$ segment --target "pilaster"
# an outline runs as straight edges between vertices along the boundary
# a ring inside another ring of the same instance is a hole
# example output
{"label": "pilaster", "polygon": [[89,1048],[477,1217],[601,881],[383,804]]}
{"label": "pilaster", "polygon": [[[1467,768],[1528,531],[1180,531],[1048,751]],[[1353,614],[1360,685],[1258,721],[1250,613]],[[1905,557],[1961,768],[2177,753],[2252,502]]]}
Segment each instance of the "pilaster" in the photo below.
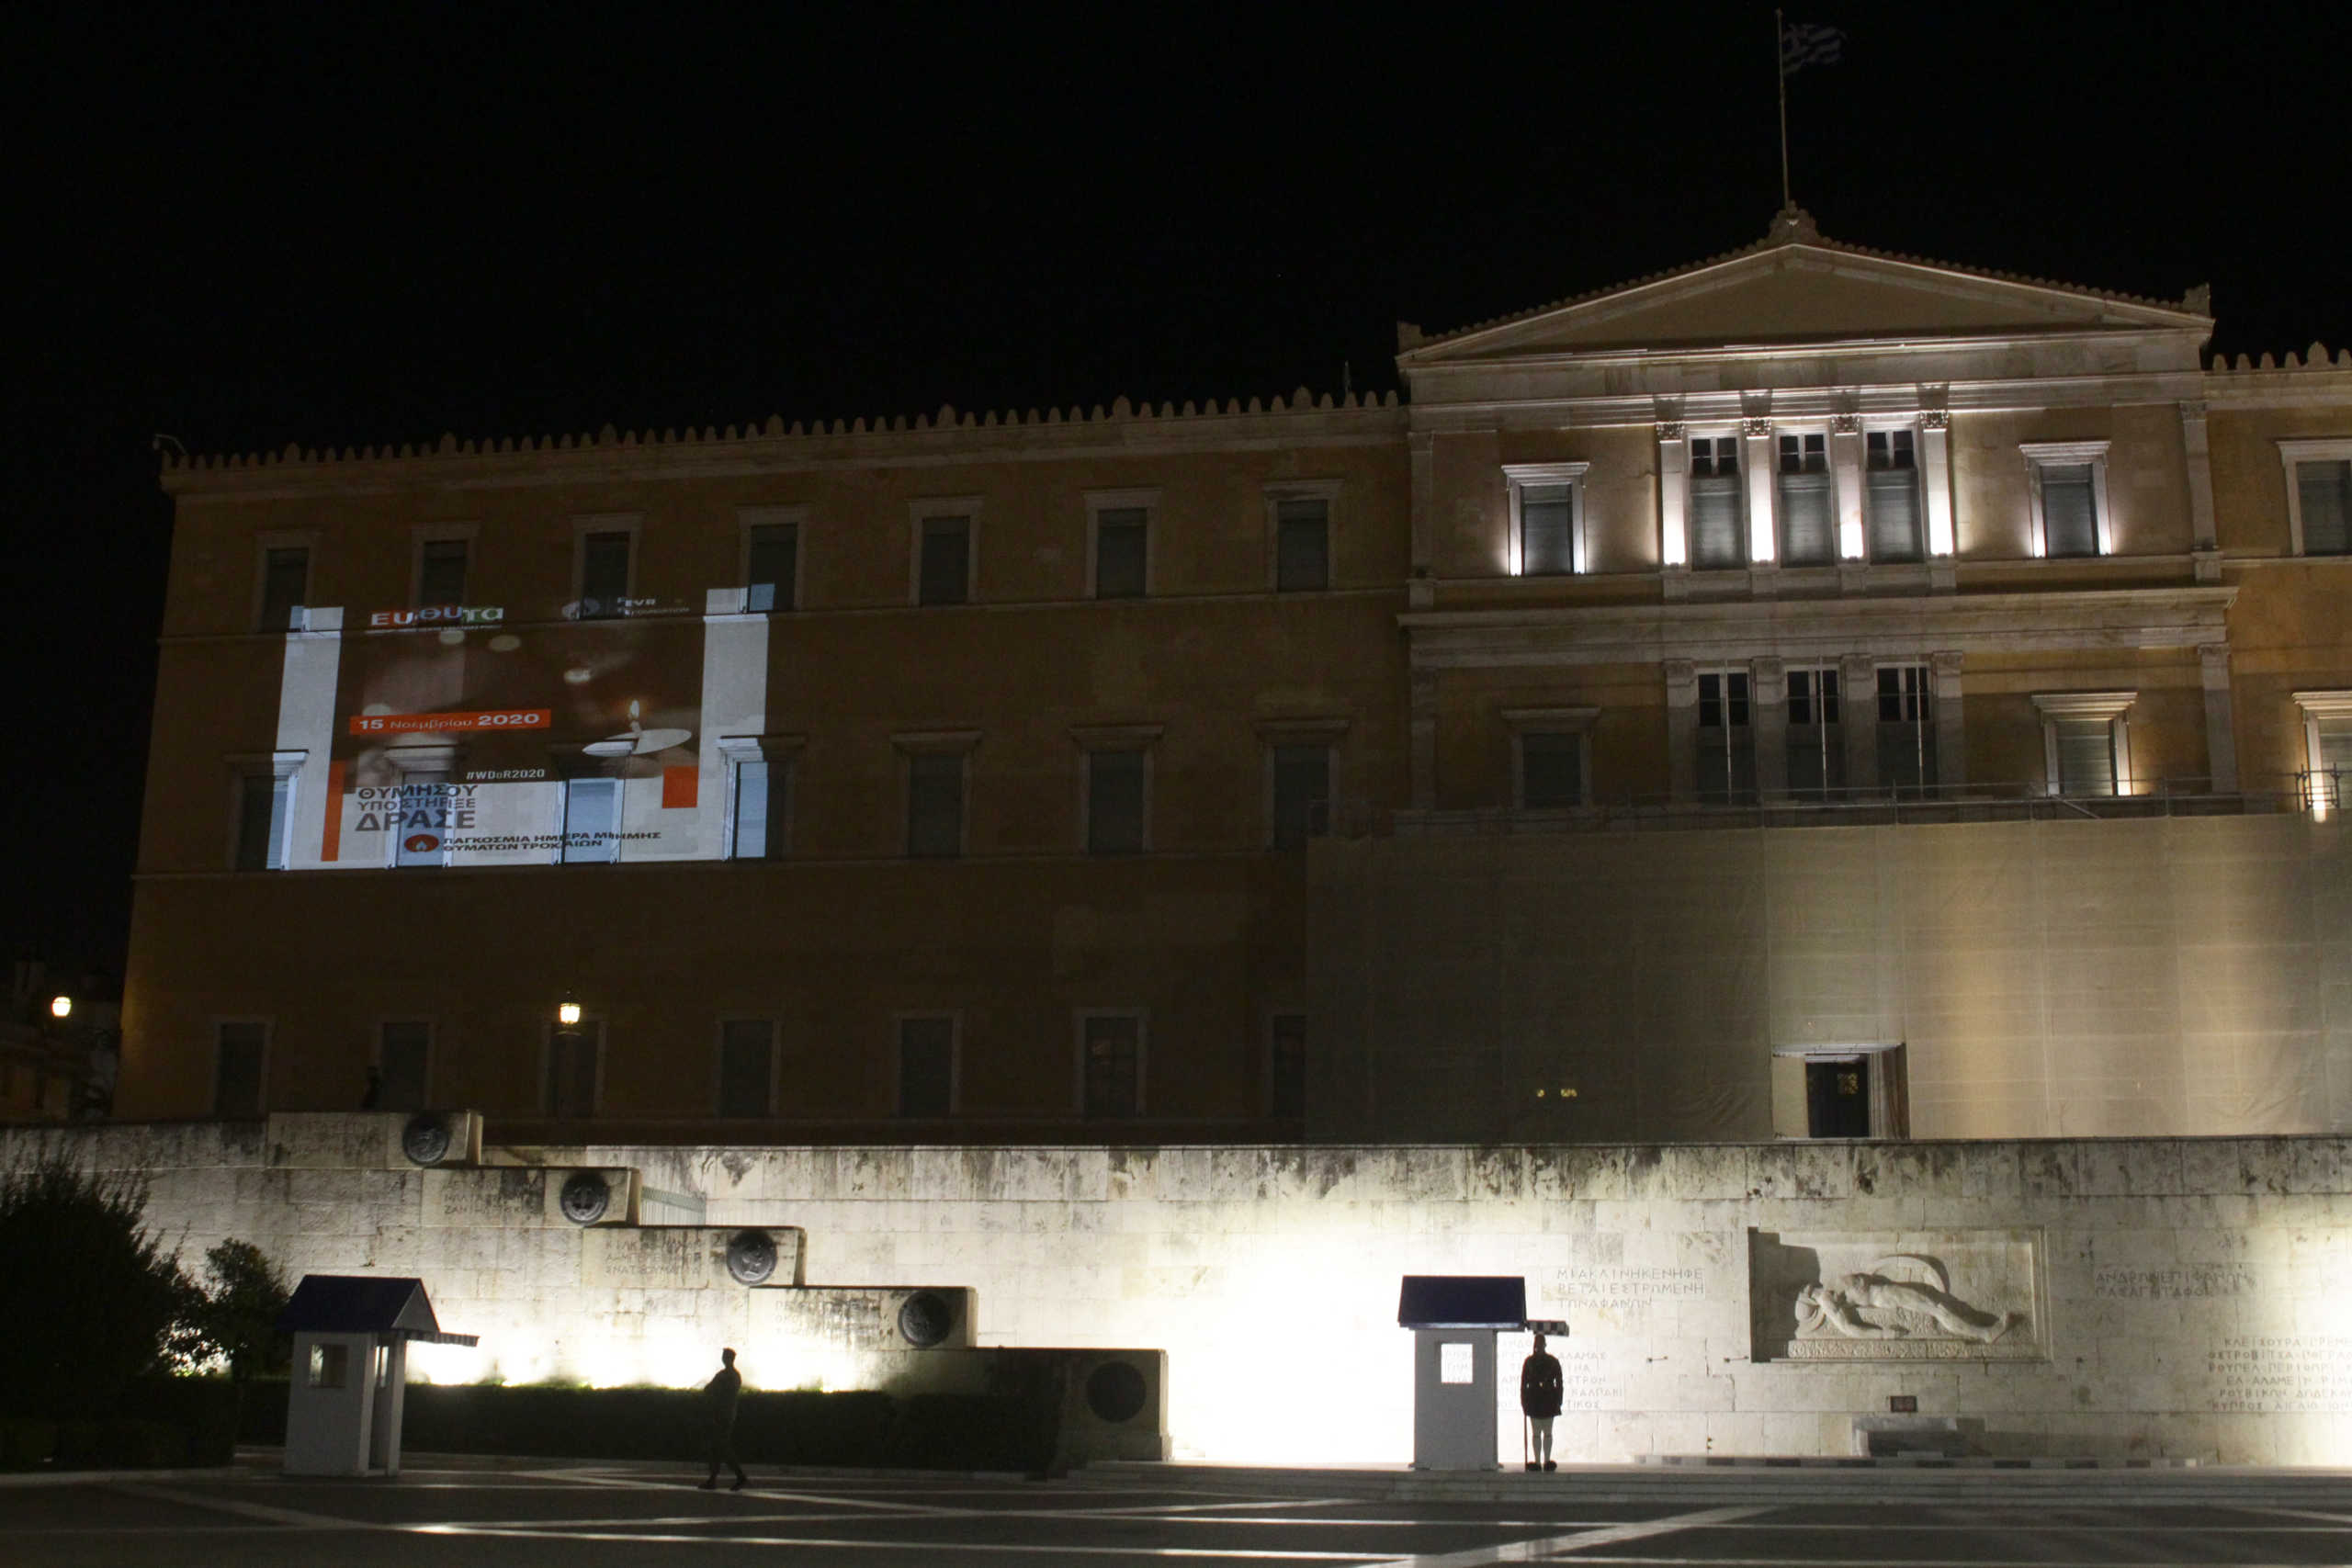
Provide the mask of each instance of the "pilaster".
{"label": "pilaster", "polygon": [[1941,408],[1923,409],[1920,418],[1922,479],[1926,503],[1927,547],[1932,591],[1951,592],[1957,588],[1953,559],[1956,545],[1951,479],[1949,412]]}
{"label": "pilaster", "polygon": [[2207,403],[2200,400],[2182,400],[2178,404],[2182,428],[2185,467],[2192,526],[2192,560],[2197,582],[2221,581],[2221,556],[2218,543],[2216,508],[2211,462]]}
{"label": "pilaster", "polygon": [[1436,808],[1435,766],[1438,712],[1436,671],[1414,669],[1409,678],[1410,799],[1414,809],[1427,811]]}
{"label": "pilaster", "polygon": [[1838,554],[1841,561],[1858,561],[1865,557],[1863,498],[1863,435],[1859,413],[1839,413],[1832,416],[1829,442],[1838,530]]}
{"label": "pilaster", "polygon": [[1755,755],[1755,775],[1759,799],[1768,805],[1781,800],[1787,794],[1787,687],[1785,663],[1781,658],[1764,657],[1751,661],[1751,734]]}
{"label": "pilaster", "polygon": [[1686,425],[1679,420],[1667,420],[1657,423],[1661,565],[1669,570],[1689,567],[1688,536],[1687,532],[1689,448]]}
{"label": "pilaster", "polygon": [[2226,643],[2201,645],[2199,649],[2204,700],[2211,789],[2217,794],[2236,794],[2241,788],[2234,739],[2233,694],[2231,677],[2231,649]]}
{"label": "pilaster", "polygon": [[1697,793],[1696,764],[1698,706],[1698,681],[1695,662],[1684,660],[1668,660],[1660,666],[1666,688],[1670,796],[1677,805],[1695,801]]}
{"label": "pilaster", "polygon": [[1411,432],[1408,437],[1411,482],[1410,524],[1411,566],[1415,579],[1427,579],[1431,566],[1435,517],[1433,435],[1425,432]]}
{"label": "pilaster", "polygon": [[1769,418],[1752,417],[1742,420],[1744,493],[1747,503],[1748,560],[1753,567],[1768,567],[1777,559],[1774,510],[1779,488],[1774,481],[1773,424]]}
{"label": "pilaster", "polygon": [[[1938,650],[1929,655],[1936,735],[1937,785],[1954,793],[1967,784],[1966,737],[1962,702],[1962,654],[1957,650]],[[1875,692],[1870,697],[1875,720]]]}
{"label": "pilaster", "polygon": [[1841,725],[1847,788],[1855,792],[1874,791],[1878,784],[1876,742],[1878,717],[1875,663],[1869,654],[1848,654],[1840,657]]}

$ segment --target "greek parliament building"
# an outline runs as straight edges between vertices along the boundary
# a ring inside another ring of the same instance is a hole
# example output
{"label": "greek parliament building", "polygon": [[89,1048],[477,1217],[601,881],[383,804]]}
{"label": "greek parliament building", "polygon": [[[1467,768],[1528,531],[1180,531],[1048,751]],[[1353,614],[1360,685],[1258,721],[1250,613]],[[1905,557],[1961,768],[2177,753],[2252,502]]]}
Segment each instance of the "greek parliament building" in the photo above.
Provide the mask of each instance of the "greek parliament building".
{"label": "greek parliament building", "polygon": [[1442,334],[1398,329],[1406,395],[937,415],[194,460],[165,468],[176,513],[116,1111],[133,1118],[463,1104],[541,1138],[575,1124],[655,1141],[1676,1141],[1840,1135],[1989,1138],[2352,1131],[2352,861],[2335,803],[2352,759],[2352,355],[2209,366],[2205,291],[2165,302],[1880,253],[1825,239],[1793,209],[1757,245],[1629,285]]}
{"label": "greek parliament building", "polygon": [[149,1179],[153,1214],[189,1251],[240,1235],[288,1269],[413,1275],[480,1345],[420,1348],[421,1376],[691,1384],[732,1344],[755,1387],[995,1388],[1002,1358],[1046,1357],[1069,1392],[1064,1453],[1396,1461],[1412,1452],[1415,1338],[1397,1325],[1400,1275],[1511,1275],[1564,1338],[1563,1460],[1940,1447],[2001,1455],[2352,1464],[2352,355],[2211,361],[2205,291],[2162,302],[1854,247],[1789,209],[1758,244],[1672,272],[1454,332],[1399,329],[1403,395],[991,412],[194,459],[164,468],[176,514],[113,1122],[0,1130],[0,1157],[49,1151]]}

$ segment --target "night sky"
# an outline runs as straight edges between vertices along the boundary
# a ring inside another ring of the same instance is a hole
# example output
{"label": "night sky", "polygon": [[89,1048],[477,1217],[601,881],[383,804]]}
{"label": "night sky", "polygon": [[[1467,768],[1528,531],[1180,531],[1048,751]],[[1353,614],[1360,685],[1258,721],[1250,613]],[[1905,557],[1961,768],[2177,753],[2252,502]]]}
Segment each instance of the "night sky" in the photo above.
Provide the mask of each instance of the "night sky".
{"label": "night sky", "polygon": [[[10,951],[119,972],[171,513],[156,486],[151,436],[166,432],[198,453],[743,422],[1277,393],[1393,386],[1396,321],[1442,330],[1702,258],[1758,239],[1780,199],[1769,6],[1513,8],[976,7],[942,17],[875,6],[722,12],[537,8],[502,12],[18,9],[10,12],[8,175],[19,276],[6,367],[6,619],[15,741],[0,812]],[[2340,228],[2352,182],[2352,19],[2342,6],[1837,5],[1789,13],[1848,30],[1845,60],[1790,80],[1795,195],[1834,239],[2167,299],[2211,281],[2224,353],[2352,345],[2352,258]]]}

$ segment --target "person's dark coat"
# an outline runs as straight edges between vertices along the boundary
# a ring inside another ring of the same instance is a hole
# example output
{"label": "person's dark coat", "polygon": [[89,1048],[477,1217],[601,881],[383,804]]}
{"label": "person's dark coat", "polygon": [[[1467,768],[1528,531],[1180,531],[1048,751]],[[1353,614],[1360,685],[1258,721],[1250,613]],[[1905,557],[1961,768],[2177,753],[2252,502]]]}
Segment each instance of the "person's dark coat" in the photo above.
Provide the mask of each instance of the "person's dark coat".
{"label": "person's dark coat", "polygon": [[1527,1357],[1521,1369],[1521,1401],[1523,1415],[1530,1417],[1549,1418],[1560,1415],[1563,1402],[1563,1377],[1559,1361],[1547,1352],[1538,1351]]}

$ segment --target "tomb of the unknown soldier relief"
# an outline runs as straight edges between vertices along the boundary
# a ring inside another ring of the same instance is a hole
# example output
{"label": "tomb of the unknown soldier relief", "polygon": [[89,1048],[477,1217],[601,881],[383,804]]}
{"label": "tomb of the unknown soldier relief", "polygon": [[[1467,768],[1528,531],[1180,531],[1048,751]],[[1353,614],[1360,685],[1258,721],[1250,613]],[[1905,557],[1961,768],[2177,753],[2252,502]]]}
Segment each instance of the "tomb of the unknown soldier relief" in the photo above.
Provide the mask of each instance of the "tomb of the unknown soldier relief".
{"label": "tomb of the unknown soldier relief", "polygon": [[1487,1363],[1397,1314],[1408,1276],[1517,1280],[1563,1371],[1560,1461],[1883,1454],[2352,1465],[2352,352],[2209,360],[2214,300],[2144,299],[1840,243],[1792,207],[1759,242],[1683,268],[1455,331],[1397,328],[1403,390],[562,434],[165,461],[176,516],[112,1116],[63,1125],[62,1102],[13,1082],[0,1155],[144,1177],[151,1221],[188,1255],[234,1236],[301,1275],[412,1280],[470,1343],[411,1344],[412,1379],[697,1386],[728,1345],[761,1389],[1057,1390],[1057,1458],[1411,1462],[1419,1337],[1437,1371],[1486,1364],[1507,1444],[1527,1336],[1503,1326]]}

